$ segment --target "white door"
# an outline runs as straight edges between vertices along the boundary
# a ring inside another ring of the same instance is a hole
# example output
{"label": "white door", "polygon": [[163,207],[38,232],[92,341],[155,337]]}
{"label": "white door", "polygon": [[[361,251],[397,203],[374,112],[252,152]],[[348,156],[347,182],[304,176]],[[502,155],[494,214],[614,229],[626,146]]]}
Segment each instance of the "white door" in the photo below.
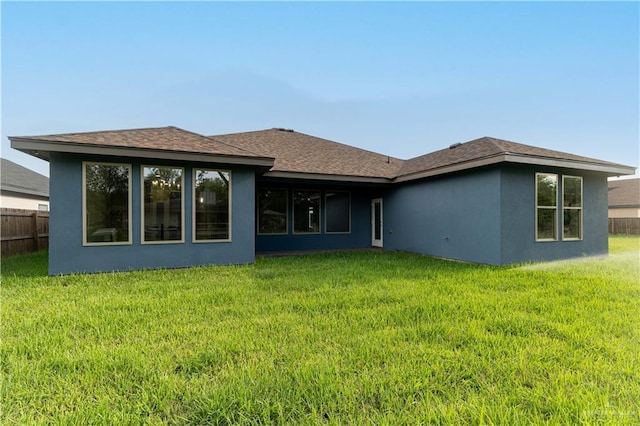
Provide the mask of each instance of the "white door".
{"label": "white door", "polygon": [[372,221],[371,219],[372,229],[372,246],[377,247],[383,247],[383,211],[382,198],[372,199],[371,209],[371,213]]}

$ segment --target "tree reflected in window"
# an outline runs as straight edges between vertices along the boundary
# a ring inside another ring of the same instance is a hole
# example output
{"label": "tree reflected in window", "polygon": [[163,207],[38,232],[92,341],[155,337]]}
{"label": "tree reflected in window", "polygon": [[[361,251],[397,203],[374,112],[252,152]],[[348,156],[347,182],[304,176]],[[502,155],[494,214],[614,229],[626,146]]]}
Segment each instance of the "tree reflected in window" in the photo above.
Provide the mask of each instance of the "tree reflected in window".
{"label": "tree reflected in window", "polygon": [[195,195],[194,200],[195,206],[194,210],[195,234],[194,240],[198,241],[217,240],[230,240],[230,184],[231,174],[229,171],[215,170],[195,170],[194,172],[194,181]]}
{"label": "tree reflected in window", "polygon": [[130,183],[131,167],[127,165],[96,163],[84,163],[84,211],[85,219],[84,244],[103,243],[130,242]]}

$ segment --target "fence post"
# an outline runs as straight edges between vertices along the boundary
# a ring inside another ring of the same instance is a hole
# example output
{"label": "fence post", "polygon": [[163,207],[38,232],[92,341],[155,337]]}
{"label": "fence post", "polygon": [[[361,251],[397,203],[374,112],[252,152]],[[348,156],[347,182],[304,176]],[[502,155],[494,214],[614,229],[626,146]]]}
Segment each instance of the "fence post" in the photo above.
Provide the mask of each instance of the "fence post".
{"label": "fence post", "polygon": [[38,219],[37,212],[37,211],[32,213],[32,227],[33,247],[33,251],[36,252],[38,251],[39,243],[39,235],[37,217]]}

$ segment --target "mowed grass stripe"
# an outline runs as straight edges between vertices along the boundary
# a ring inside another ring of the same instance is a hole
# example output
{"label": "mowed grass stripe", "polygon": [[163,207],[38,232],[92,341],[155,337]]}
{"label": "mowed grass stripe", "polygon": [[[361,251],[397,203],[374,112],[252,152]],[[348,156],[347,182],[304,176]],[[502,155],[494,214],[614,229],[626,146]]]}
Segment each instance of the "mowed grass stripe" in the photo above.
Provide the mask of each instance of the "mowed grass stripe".
{"label": "mowed grass stripe", "polygon": [[46,257],[43,253],[7,259],[2,266],[2,385],[2,424],[462,424],[583,423],[634,424],[640,422],[640,282],[638,273],[640,238],[612,237],[610,258],[506,267],[492,267],[445,261],[406,253],[370,252],[329,253],[282,258],[259,258],[255,265],[46,277]]}

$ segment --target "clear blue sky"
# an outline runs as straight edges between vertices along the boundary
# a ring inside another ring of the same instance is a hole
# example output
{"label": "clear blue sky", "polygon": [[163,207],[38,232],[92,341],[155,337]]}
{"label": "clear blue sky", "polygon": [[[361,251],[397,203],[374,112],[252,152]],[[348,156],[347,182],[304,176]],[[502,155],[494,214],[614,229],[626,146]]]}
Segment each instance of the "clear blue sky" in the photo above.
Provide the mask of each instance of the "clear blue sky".
{"label": "clear blue sky", "polygon": [[510,2],[478,3],[211,3],[120,2],[116,3],[2,3],[2,156],[48,175],[48,164],[10,149],[6,136],[44,134],[173,125],[207,135],[284,127],[402,158],[414,157],[483,135],[639,166],[639,3]]}

